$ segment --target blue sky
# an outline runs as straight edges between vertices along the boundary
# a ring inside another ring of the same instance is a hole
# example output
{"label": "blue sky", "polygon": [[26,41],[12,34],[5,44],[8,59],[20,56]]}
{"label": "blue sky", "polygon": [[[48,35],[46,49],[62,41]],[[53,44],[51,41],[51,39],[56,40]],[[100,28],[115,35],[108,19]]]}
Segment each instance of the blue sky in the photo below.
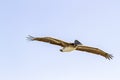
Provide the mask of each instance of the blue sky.
{"label": "blue sky", "polygon": [[[120,78],[119,73],[120,75],[120,46],[119,48],[120,40],[120,36],[119,38],[120,32],[120,0],[2,0],[0,3],[0,37],[1,35],[0,44],[0,80],[82,80],[119,80]],[[68,53],[63,53],[59,52],[60,47],[41,42],[32,42],[25,40],[28,35],[43,37],[44,36],[49,36],[64,40],[69,42],[73,42],[76,38],[80,41],[85,45],[97,47],[111,54],[114,56],[113,60],[107,60],[101,56],[90,54],[85,52],[75,51]]]}

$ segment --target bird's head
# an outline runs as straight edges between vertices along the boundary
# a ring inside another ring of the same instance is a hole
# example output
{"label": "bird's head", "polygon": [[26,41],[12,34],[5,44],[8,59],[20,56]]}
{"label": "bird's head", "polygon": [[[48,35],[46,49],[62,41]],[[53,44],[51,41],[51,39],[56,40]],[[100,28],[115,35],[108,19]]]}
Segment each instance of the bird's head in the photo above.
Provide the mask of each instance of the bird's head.
{"label": "bird's head", "polygon": [[74,43],[74,45],[82,45],[82,43],[77,40],[75,40]]}

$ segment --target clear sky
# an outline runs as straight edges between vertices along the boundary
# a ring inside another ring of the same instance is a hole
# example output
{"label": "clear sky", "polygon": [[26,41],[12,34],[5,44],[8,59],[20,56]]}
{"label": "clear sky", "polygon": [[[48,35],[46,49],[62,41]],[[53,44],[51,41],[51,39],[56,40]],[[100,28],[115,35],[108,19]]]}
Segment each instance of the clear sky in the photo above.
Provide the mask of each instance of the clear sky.
{"label": "clear sky", "polygon": [[[1,0],[0,3],[0,60],[0,80],[120,80],[120,23],[120,0]],[[113,55],[114,56],[113,60],[107,60],[103,57],[85,52],[78,51],[74,51],[69,53],[62,53],[58,51],[61,47],[41,42],[31,42],[26,40],[26,37],[29,35],[41,37],[45,36],[49,36],[64,40],[69,42],[73,42],[76,38],[80,41],[85,45],[97,47]]]}

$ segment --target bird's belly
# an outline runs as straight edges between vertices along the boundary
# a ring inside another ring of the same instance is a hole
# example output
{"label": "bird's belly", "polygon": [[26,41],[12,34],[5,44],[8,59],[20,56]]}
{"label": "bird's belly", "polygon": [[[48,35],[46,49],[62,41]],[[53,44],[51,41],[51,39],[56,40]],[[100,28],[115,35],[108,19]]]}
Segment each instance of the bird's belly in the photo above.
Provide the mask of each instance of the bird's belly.
{"label": "bird's belly", "polygon": [[69,52],[75,50],[75,47],[65,47],[61,50],[64,52]]}

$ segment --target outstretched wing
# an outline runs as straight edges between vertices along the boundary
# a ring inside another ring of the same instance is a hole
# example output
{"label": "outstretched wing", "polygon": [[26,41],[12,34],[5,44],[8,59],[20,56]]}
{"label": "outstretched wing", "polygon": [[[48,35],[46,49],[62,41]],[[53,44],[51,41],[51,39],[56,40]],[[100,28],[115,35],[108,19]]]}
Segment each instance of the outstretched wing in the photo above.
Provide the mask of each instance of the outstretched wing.
{"label": "outstretched wing", "polygon": [[107,53],[100,49],[92,47],[84,46],[79,46],[75,49],[77,50],[89,52],[95,54],[100,55],[106,58],[106,59],[110,59],[108,60],[112,59],[113,56],[112,55]]}
{"label": "outstretched wing", "polygon": [[58,45],[62,47],[64,47],[70,44],[61,40],[56,39],[51,37],[33,37],[29,35],[29,37],[26,37],[30,40],[35,41],[39,41],[46,42],[51,44]]}

